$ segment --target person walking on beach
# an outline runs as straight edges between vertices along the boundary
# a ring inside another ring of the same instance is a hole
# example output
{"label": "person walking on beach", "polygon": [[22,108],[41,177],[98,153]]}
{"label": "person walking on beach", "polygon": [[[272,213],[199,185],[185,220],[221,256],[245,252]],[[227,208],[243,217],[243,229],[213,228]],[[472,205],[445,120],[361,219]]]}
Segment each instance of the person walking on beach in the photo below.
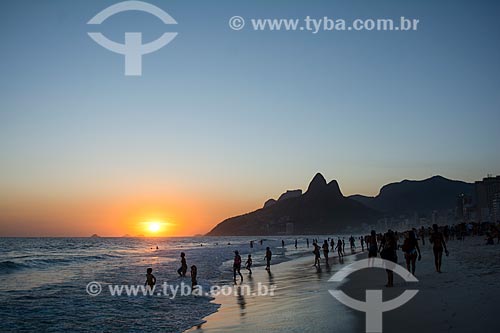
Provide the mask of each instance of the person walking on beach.
{"label": "person walking on beach", "polygon": [[184,277],[186,276],[187,268],[188,268],[185,257],[185,253],[183,252],[181,252],[181,266],[177,271],[180,277]]}
{"label": "person walking on beach", "polygon": [[328,257],[329,249],[329,245],[327,240],[324,240],[323,247],[322,245],[323,253],[325,258],[326,266],[329,266]]}
{"label": "person walking on beach", "polygon": [[342,253],[344,257],[345,255],[345,236],[342,240]]}
{"label": "person walking on beach", "polygon": [[266,250],[265,258],[266,262],[266,270],[270,271],[270,265],[272,254],[272,253],[269,247],[267,247]]}
{"label": "person walking on beach", "polygon": [[342,259],[343,258],[342,245],[343,247],[342,241],[339,237],[336,248],[334,249],[336,249],[338,253],[339,259]]}
{"label": "person walking on beach", "polygon": [[192,265],[191,268],[191,276],[192,288],[194,288],[197,284],[197,267],[196,265]]}
{"label": "person walking on beach", "polygon": [[447,257],[449,253],[447,249],[443,234],[439,231],[438,226],[439,225],[435,224],[433,226],[433,232],[430,237],[429,240],[433,246],[433,251],[434,255],[436,272],[441,273],[441,269],[443,249],[444,249]]}
{"label": "person walking on beach", "polygon": [[[381,251],[380,252],[381,258],[385,260],[391,261],[397,264],[397,239],[393,231],[390,228],[387,233],[383,237],[380,246]],[[394,274],[392,270],[386,268],[387,277],[388,281],[385,287],[393,287],[394,279]]]}
{"label": "person walking on beach", "polygon": [[335,242],[333,238],[333,236],[330,241],[331,250],[333,253],[335,246]]}
{"label": "person walking on beach", "polygon": [[371,258],[377,257],[378,249],[378,245],[376,231],[374,230],[372,230],[370,236],[369,236],[367,245],[368,251],[368,257]]}
{"label": "person walking on beach", "polygon": [[425,246],[425,229],[423,225],[420,230],[420,236],[422,240],[422,246]]}
{"label": "person walking on beach", "polygon": [[154,275],[152,273],[152,268],[148,268],[147,270],[145,286],[146,286],[151,289],[153,289],[156,283],[156,279]]}
{"label": "person walking on beach", "polygon": [[408,271],[410,271],[410,264],[411,266],[411,272],[414,276],[415,272],[417,256],[419,261],[421,260],[421,253],[416,236],[413,230],[408,233],[408,237],[405,240],[402,246],[402,250],[404,253],[406,261],[406,266]]}
{"label": "person walking on beach", "polygon": [[314,248],[313,253],[315,257],[314,265],[315,267],[320,268],[320,248],[317,243],[313,242],[313,246]]}
{"label": "person walking on beach", "polygon": [[241,281],[243,281],[243,277],[240,271],[241,269],[241,265],[242,261],[241,256],[240,256],[238,251],[234,251],[235,255],[233,264],[233,268],[234,282],[236,282],[236,276],[238,273],[239,277],[240,275]]}
{"label": "person walking on beach", "polygon": [[252,267],[252,259],[250,254],[249,253],[247,260],[245,264],[245,268],[248,270],[250,275],[252,274],[251,265]]}
{"label": "person walking on beach", "polygon": [[364,252],[364,237],[360,237],[360,241],[362,248],[362,252]]}

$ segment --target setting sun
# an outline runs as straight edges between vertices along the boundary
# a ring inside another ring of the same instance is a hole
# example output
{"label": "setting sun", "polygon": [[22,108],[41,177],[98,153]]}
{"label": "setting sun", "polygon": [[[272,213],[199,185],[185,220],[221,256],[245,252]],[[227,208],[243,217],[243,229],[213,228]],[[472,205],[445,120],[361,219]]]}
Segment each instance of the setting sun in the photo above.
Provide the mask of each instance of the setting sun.
{"label": "setting sun", "polygon": [[151,221],[153,222],[148,222],[148,226],[147,226],[149,231],[155,233],[159,232],[161,229],[161,223],[156,221]]}

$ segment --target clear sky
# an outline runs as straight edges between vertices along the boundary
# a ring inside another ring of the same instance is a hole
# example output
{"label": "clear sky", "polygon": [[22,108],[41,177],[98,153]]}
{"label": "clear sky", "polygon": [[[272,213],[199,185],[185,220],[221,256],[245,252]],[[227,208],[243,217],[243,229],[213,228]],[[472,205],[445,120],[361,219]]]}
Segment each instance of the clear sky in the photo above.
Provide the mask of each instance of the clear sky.
{"label": "clear sky", "polygon": [[[120,1],[60,0],[0,1],[0,235],[116,235],[145,233],[143,222],[154,220],[165,222],[161,235],[188,235],[207,232],[222,219],[260,207],[265,200],[293,187],[305,189],[316,172],[321,172],[328,180],[337,179],[345,195],[357,193],[375,195],[383,184],[407,179],[420,179],[439,174],[449,178],[474,181],[489,173],[500,174],[500,1],[311,0],[265,1],[150,0],[177,20],[178,24],[166,26],[151,14],[136,12],[118,13],[96,28],[85,23],[102,9]],[[235,32],[228,27],[228,19],[236,14],[248,18],[359,18],[419,18],[418,31],[406,32],[257,32],[248,28]],[[143,74],[140,78],[123,76],[124,58],[97,45],[86,33],[96,30],[121,43],[127,30],[142,32],[144,41],[156,40],[164,31],[178,31],[178,36],[163,49],[143,57]]]}

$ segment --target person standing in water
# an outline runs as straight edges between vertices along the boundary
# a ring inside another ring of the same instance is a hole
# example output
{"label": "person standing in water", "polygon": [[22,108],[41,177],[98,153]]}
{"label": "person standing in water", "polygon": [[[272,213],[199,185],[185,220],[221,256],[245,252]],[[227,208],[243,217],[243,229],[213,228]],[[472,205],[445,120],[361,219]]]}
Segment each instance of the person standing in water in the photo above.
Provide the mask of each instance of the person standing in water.
{"label": "person standing in water", "polygon": [[307,248],[309,248],[309,240],[307,237],[306,240]]}
{"label": "person standing in water", "polygon": [[245,264],[245,268],[248,270],[250,275],[252,274],[251,265],[252,267],[252,259],[250,254],[249,253],[247,260]]}
{"label": "person standing in water", "polygon": [[406,261],[406,266],[408,271],[410,271],[410,265],[411,267],[411,271],[414,276],[415,272],[417,256],[419,261],[421,260],[421,253],[416,236],[413,230],[408,233],[408,237],[405,240],[402,246],[402,250],[404,253]]}
{"label": "person standing in water", "polygon": [[283,239],[281,242],[282,244],[282,248],[286,247],[285,246],[285,243]]}
{"label": "person standing in water", "polygon": [[449,253],[447,249],[443,234],[439,231],[438,226],[439,225],[435,224],[433,226],[433,232],[430,237],[429,240],[433,246],[433,251],[434,255],[436,272],[441,273],[441,269],[443,249],[448,257]]}
{"label": "person standing in water", "polygon": [[297,247],[298,243],[296,238],[295,241],[295,249],[297,249],[298,245]]}
{"label": "person standing in water", "polygon": [[362,249],[362,252],[364,252],[364,237],[360,237],[360,241]]}
{"label": "person standing in water", "polygon": [[[381,251],[380,252],[381,258],[385,260],[391,261],[397,264],[397,239],[393,231],[390,228],[387,233],[383,237],[380,246]],[[388,281],[386,287],[394,287],[394,272],[390,269],[386,269]]]}
{"label": "person standing in water", "polygon": [[177,271],[180,277],[184,277],[186,276],[187,268],[188,268],[185,257],[185,253],[183,252],[181,252],[181,266]]}
{"label": "person standing in water", "polygon": [[266,270],[270,271],[270,265],[272,254],[272,253],[269,247],[267,247],[266,250],[265,258],[266,262]]}
{"label": "person standing in water", "polygon": [[152,273],[152,268],[148,268],[147,270],[145,286],[150,287],[148,288],[153,289],[156,283],[156,279],[154,275]]}
{"label": "person standing in water", "polygon": [[239,277],[240,275],[241,281],[243,281],[243,277],[240,271],[241,269],[241,265],[242,261],[241,256],[240,256],[238,251],[234,251],[235,255],[233,264],[233,268],[234,282],[236,282],[236,276],[238,273]]}

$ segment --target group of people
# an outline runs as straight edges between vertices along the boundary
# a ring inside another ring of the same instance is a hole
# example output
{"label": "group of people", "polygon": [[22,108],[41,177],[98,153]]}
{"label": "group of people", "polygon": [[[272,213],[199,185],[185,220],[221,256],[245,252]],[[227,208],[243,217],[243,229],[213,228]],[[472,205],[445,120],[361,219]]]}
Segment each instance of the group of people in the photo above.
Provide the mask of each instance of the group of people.
{"label": "group of people", "polygon": [[[370,235],[359,237],[362,251],[368,250],[368,258],[376,258],[379,254],[382,259],[398,263],[398,249],[402,250],[406,263],[407,270],[415,274],[417,261],[421,260],[422,256],[419,241],[425,246],[426,237],[432,245],[436,273],[441,273],[442,260],[443,254],[448,255],[447,243],[449,239],[464,239],[468,232],[461,225],[449,227],[447,226],[440,228],[435,223],[430,229],[422,227],[418,230],[414,229],[401,233],[389,229],[385,234],[377,234],[375,230],[371,231]],[[324,240],[321,246],[317,238],[312,240],[315,267],[320,269],[322,251],[327,267],[329,264],[329,253],[336,251],[341,264],[345,255],[345,239],[338,238],[336,242],[333,238],[329,238]],[[233,268],[233,280],[237,282],[237,275],[243,282],[243,276],[241,272],[242,260],[239,251],[234,251]],[[180,277],[185,277],[188,269],[185,253],[181,251],[181,266],[177,271]],[[486,231],[486,238],[487,244],[493,244],[493,237],[498,238],[497,243],[500,243],[500,233],[497,229]],[[148,267],[146,277],[146,285],[153,287],[157,280],[152,273],[152,269]],[[191,265],[191,277],[192,287],[197,286],[197,265]],[[265,253],[266,270],[270,271],[272,252],[268,246]],[[248,253],[245,268],[251,276],[253,263],[252,255]],[[387,270],[387,287],[394,287],[394,278],[392,270]],[[349,239],[351,252],[355,254],[356,246],[356,239],[352,235]],[[255,241],[250,241],[250,246],[252,249]],[[399,241],[403,235],[404,239],[400,246]],[[309,241],[307,237],[306,243],[309,248]],[[295,239],[295,248],[297,248],[297,239]],[[284,239],[281,247],[285,246]],[[262,245],[263,241],[258,242]]]}
{"label": "group of people", "polygon": [[[235,254],[233,262],[233,279],[235,283],[237,280],[237,275],[239,275],[241,279],[241,283],[243,280],[243,275],[241,274],[241,270],[242,260],[238,250],[234,251]],[[270,247],[266,247],[266,251],[264,259],[265,259],[266,263],[266,270],[270,272],[270,269],[272,254]],[[249,275],[253,274],[251,268],[253,263],[252,259],[251,254],[248,254],[247,260],[245,264],[245,269],[249,271]]]}

